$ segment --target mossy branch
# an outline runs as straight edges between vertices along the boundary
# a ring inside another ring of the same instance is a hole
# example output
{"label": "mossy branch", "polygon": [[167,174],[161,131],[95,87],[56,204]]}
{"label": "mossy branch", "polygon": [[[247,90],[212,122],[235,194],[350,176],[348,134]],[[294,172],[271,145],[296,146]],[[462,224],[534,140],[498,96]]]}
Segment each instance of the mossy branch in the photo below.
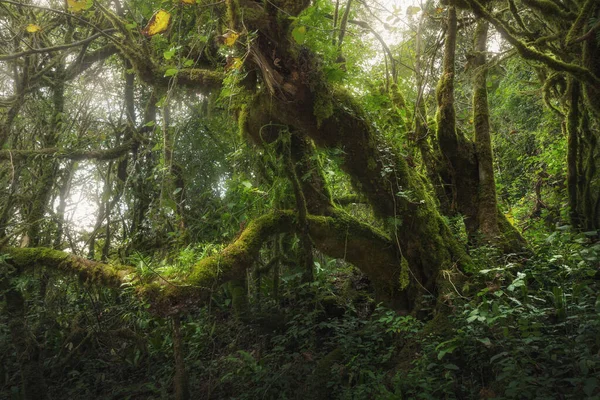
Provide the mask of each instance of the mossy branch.
{"label": "mossy branch", "polygon": [[[77,276],[86,282],[119,289],[124,284],[133,284],[138,295],[151,304],[155,312],[166,315],[178,312],[183,308],[193,305],[198,306],[209,300],[213,290],[226,282],[245,276],[246,270],[252,267],[259,254],[261,248],[269,236],[281,233],[299,231],[298,215],[292,211],[276,211],[253,220],[236,240],[215,256],[205,258],[192,266],[189,275],[177,284],[166,281],[162,276],[148,281],[138,279],[135,268],[127,266],[111,265],[93,261],[61,251],[44,248],[2,248],[0,252],[10,256],[7,262],[20,273],[35,267],[45,267]],[[333,257],[342,258],[362,269],[378,286],[389,291],[396,281],[392,278],[397,274],[397,262],[391,241],[383,234],[371,227],[340,211],[333,211],[330,217],[307,215],[309,233],[320,251]]]}
{"label": "mossy branch", "polygon": [[586,22],[590,15],[597,0],[587,0],[581,9],[577,18],[571,27],[567,35],[565,40],[568,45],[576,41],[576,37],[579,33],[584,27]]}
{"label": "mossy branch", "polygon": [[572,63],[561,61],[551,56],[532,48],[520,40],[511,33],[507,24],[494,16],[477,0],[466,0],[476,14],[481,16],[491,23],[506,40],[515,47],[521,56],[526,59],[539,62],[546,65],[556,71],[568,72],[578,79],[593,85],[600,85],[600,78],[594,74],[588,69]]}

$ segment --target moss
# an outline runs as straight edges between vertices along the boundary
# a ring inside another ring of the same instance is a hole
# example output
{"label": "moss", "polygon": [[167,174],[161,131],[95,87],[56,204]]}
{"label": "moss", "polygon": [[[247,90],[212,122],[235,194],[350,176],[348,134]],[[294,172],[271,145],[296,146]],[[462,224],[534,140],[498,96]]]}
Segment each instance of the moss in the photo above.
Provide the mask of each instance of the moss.
{"label": "moss", "polygon": [[70,274],[74,274],[87,283],[117,288],[121,287],[122,283],[127,280],[127,276],[134,270],[126,266],[112,265],[99,263],[80,257],[60,251],[47,248],[7,248],[2,251],[10,255],[9,263],[21,271],[37,267],[44,267],[64,272]]}
{"label": "moss", "polygon": [[546,65],[556,71],[568,72],[579,79],[593,85],[600,85],[600,77],[596,76],[588,69],[575,64],[561,61],[550,55],[541,52],[528,46],[511,33],[512,31],[506,23],[493,16],[478,0],[465,0],[470,4],[472,8],[477,14],[482,16],[492,24],[505,39],[515,47],[521,56],[528,60],[536,61]]}
{"label": "moss", "polygon": [[523,0],[523,3],[529,6],[538,10],[547,18],[558,20],[570,20],[576,17],[572,12],[566,12],[555,3],[549,0]]}
{"label": "moss", "polygon": [[321,90],[317,90],[315,94],[315,98],[313,110],[315,116],[317,120],[317,124],[319,127],[324,119],[330,118],[333,114],[333,103],[331,95],[326,88],[322,88]]}
{"label": "moss", "polygon": [[238,0],[226,0],[227,14],[227,21],[230,28],[235,29],[239,26],[239,22],[240,8]]}

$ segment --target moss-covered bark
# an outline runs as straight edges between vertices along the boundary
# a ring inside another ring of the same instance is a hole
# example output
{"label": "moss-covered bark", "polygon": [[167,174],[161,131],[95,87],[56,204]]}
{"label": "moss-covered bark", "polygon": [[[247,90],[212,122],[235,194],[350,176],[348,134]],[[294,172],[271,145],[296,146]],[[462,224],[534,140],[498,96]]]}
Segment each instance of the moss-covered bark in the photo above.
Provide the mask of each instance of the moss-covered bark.
{"label": "moss-covered bark", "polygon": [[[529,32],[518,14],[524,15],[523,9],[519,10],[514,2],[509,2],[510,10],[520,29],[515,26],[501,13],[494,14],[486,8],[484,2],[476,0],[465,0],[475,13],[490,22],[507,41],[512,44],[522,57],[534,63],[543,65],[553,71],[544,86],[544,99],[549,108],[565,118],[565,129],[568,135],[567,182],[572,224],[577,228],[591,230],[600,229],[600,194],[600,177],[598,170],[600,154],[596,146],[600,133],[600,104],[597,100],[600,93],[600,48],[597,34],[600,24],[590,24],[585,22],[592,16],[597,16],[600,11],[600,3],[595,0],[562,3],[543,0],[528,0],[521,3],[541,17],[540,32]],[[564,93],[562,101],[565,110],[560,110],[549,101],[551,96],[557,96],[549,90],[557,79],[563,79],[564,75],[568,75],[571,89]],[[574,89],[577,94],[577,101],[573,101]]]}
{"label": "moss-covered bark", "polygon": [[475,34],[473,68],[475,68],[473,82],[473,115],[475,146],[477,154],[479,177],[478,206],[478,222],[480,231],[484,237],[493,242],[499,237],[500,233],[497,217],[498,204],[497,203],[493,164],[493,159],[490,130],[488,97],[487,96],[487,75],[486,58],[488,23],[483,20],[479,20],[476,27]]}
{"label": "moss-covered bark", "polygon": [[456,118],[454,104],[454,84],[457,25],[456,9],[451,6],[448,11],[448,26],[444,48],[443,72],[437,87],[436,95],[438,108],[436,116],[437,122],[437,137],[440,150],[444,157],[446,171],[440,175],[451,191],[454,208],[449,212],[458,212],[465,217],[465,227],[472,241],[476,241],[481,235],[485,241],[501,246],[507,251],[521,251],[525,246],[525,242],[516,229],[510,224],[499,210],[496,198],[489,121],[489,109],[487,99],[487,74],[485,66],[485,55],[487,36],[487,23],[479,21],[475,34],[474,58],[473,63],[474,72],[473,91],[473,115],[475,135],[475,142],[469,140],[456,126]]}
{"label": "moss-covered bark", "polygon": [[[189,275],[181,282],[167,282],[158,278],[149,281],[138,279],[134,268],[100,263],[60,251],[44,248],[3,248],[2,252],[10,256],[9,263],[17,269],[17,273],[23,273],[32,268],[44,267],[79,276],[85,282],[120,289],[123,284],[134,285],[138,294],[152,304],[156,312],[163,314],[175,313],[191,304],[198,305],[210,299],[211,292],[225,282],[245,279],[247,269],[253,265],[262,246],[270,236],[287,232],[299,232],[298,214],[291,211],[278,211],[266,215],[251,222],[238,238],[216,256],[205,258],[192,267]],[[342,258],[358,267],[373,280],[382,300],[397,304],[402,295],[398,290],[398,261],[393,242],[382,233],[342,212],[333,210],[331,216],[319,216],[307,215],[308,231],[317,249],[332,257]]]}
{"label": "moss-covered bark", "polygon": [[[404,307],[410,308],[418,293],[425,291],[435,293],[440,270],[467,263],[469,259],[454,238],[435,207],[435,202],[429,196],[421,177],[412,169],[395,148],[377,133],[359,105],[344,91],[328,85],[316,57],[305,49],[299,50],[289,36],[288,23],[276,17],[282,11],[292,15],[302,9],[303,5],[292,6],[286,2],[277,9],[266,9],[265,18],[274,18],[267,31],[256,25],[259,34],[252,51],[256,54],[254,67],[259,71],[264,83],[262,92],[255,95],[240,119],[242,127],[250,136],[277,137],[282,126],[311,138],[318,147],[343,149],[340,166],[351,178],[358,191],[362,192],[375,211],[388,225],[392,239],[393,262],[385,268],[370,271],[369,278],[380,281],[379,275],[396,278],[392,286],[397,288],[401,267],[401,260],[405,259],[410,267],[412,282],[405,294],[407,302]],[[273,53],[277,54],[278,66],[269,61]],[[363,257],[370,257],[374,252],[371,248]]]}
{"label": "moss-covered bark", "polygon": [[571,80],[568,91],[570,103],[569,111],[567,115],[566,128],[568,137],[567,156],[567,186],[569,197],[570,215],[571,223],[576,227],[580,225],[578,194],[578,161],[579,139],[578,125],[579,119],[579,105],[580,87],[577,81]]}
{"label": "moss-covered bark", "polygon": [[[294,102],[273,101],[270,95],[257,96],[248,109],[253,111],[247,115],[245,129],[251,131],[264,130],[273,124],[282,124],[292,126],[313,139],[319,147],[343,149],[341,168],[348,173],[357,189],[362,192],[375,211],[389,225],[397,255],[396,262],[385,276],[399,276],[401,256],[407,260],[412,272],[411,299],[415,300],[416,292],[424,289],[435,294],[439,270],[468,262],[468,258],[454,238],[435,207],[435,202],[430,197],[421,178],[382,136],[374,130],[367,117],[355,101],[343,91],[334,89],[322,84],[320,93],[311,93],[308,89]],[[331,114],[319,122],[313,111],[316,100],[325,98],[330,103]],[[377,279],[376,274],[369,274],[370,279]],[[365,257],[373,254],[373,250],[366,252]]]}

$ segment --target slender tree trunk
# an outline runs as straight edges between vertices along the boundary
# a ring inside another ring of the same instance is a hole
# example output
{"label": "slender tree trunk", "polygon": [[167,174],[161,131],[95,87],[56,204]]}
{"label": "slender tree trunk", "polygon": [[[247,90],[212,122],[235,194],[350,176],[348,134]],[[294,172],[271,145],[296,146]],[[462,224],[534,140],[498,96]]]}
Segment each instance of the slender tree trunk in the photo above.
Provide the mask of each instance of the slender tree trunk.
{"label": "slender tree trunk", "polygon": [[498,208],[494,175],[492,147],[491,142],[488,99],[487,94],[487,72],[486,59],[488,24],[485,20],[479,19],[476,26],[475,35],[473,66],[474,70],[473,87],[473,117],[476,149],[479,173],[478,210],[478,221],[479,229],[485,240],[492,243],[496,243],[500,235],[498,220]]}
{"label": "slender tree trunk", "polygon": [[70,160],[62,172],[63,177],[63,181],[59,189],[59,202],[56,213],[56,222],[57,226],[53,246],[54,249],[61,250],[63,243],[64,226],[65,220],[65,212],[67,204],[67,198],[70,192],[72,180],[75,170],[75,163]]}
{"label": "slender tree trunk", "polygon": [[580,86],[578,80],[570,79],[568,88],[569,106],[566,123],[566,128],[568,137],[567,154],[567,185],[569,198],[570,216],[571,224],[576,227],[580,227],[581,221],[579,213],[578,178],[578,164],[579,138],[579,130],[578,130],[579,116]]}
{"label": "slender tree trunk", "polygon": [[[34,187],[32,202],[28,213],[26,217],[27,229],[27,236],[29,244],[34,247],[40,244],[40,236],[42,223],[48,204],[56,178],[57,166],[57,160],[51,159],[46,162],[43,160],[39,178]],[[57,68],[57,72],[54,85],[52,89],[52,99],[53,109],[48,131],[42,140],[44,147],[55,147],[58,142],[59,132],[63,129],[64,107],[65,100],[64,93],[65,89],[64,74],[64,64],[60,64]]]}
{"label": "slender tree trunk", "polygon": [[172,317],[173,325],[173,348],[175,363],[175,371],[174,382],[175,400],[186,400],[190,399],[189,380],[185,364],[185,357],[184,342],[181,333],[181,324],[179,314]]}

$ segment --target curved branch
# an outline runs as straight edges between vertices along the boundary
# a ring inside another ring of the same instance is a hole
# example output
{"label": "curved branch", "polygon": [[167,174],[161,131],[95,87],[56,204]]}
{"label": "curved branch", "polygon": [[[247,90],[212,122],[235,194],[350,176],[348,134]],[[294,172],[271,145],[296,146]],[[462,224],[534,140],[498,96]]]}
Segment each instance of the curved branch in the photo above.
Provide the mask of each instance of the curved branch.
{"label": "curved branch", "polygon": [[527,45],[510,33],[510,30],[506,23],[495,17],[489,12],[485,8],[478,0],[465,0],[470,5],[474,12],[482,17],[492,24],[496,29],[508,42],[514,46],[522,57],[529,60],[537,61],[546,65],[556,71],[562,71],[567,72],[579,79],[594,85],[600,85],[600,78],[587,69],[578,65],[562,61],[532,48]]}
{"label": "curved branch", "polygon": [[[244,275],[247,269],[253,265],[266,238],[275,234],[295,231],[299,230],[296,212],[289,211],[275,211],[252,221],[237,239],[215,256],[205,258],[190,268],[191,272],[183,282],[176,284],[168,282],[160,277],[149,282],[144,282],[136,278],[136,271],[134,267],[110,265],[96,262],[61,251],[44,248],[5,248],[0,250],[11,257],[6,261],[17,269],[17,273],[22,273],[28,269],[41,266],[76,275],[86,282],[116,288],[133,283],[137,294],[153,305],[153,311],[162,314],[172,314],[189,305],[200,305],[210,299],[213,290],[226,282]],[[399,265],[391,240],[375,229],[340,211],[336,211],[333,216],[307,216],[310,234],[319,250],[333,257],[342,258],[358,267],[369,276],[383,295],[397,295]]]}

